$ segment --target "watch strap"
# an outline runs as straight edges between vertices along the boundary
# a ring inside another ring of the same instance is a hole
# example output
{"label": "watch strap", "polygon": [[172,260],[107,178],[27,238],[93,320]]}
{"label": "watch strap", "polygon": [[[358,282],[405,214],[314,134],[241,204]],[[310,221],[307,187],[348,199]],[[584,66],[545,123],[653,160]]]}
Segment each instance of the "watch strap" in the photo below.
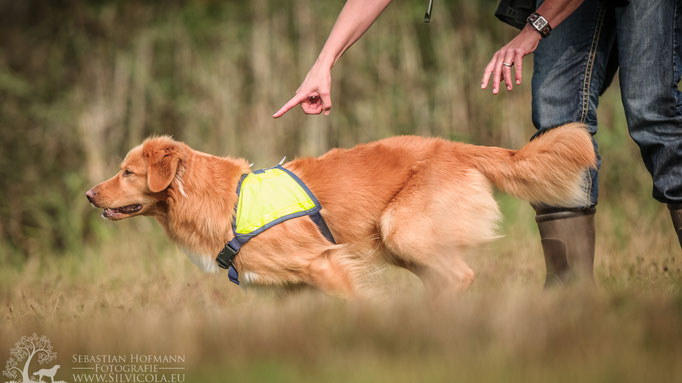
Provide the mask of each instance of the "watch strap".
{"label": "watch strap", "polygon": [[549,36],[552,30],[552,28],[549,24],[545,18],[536,12],[533,12],[527,19],[527,23],[531,25],[544,39]]}

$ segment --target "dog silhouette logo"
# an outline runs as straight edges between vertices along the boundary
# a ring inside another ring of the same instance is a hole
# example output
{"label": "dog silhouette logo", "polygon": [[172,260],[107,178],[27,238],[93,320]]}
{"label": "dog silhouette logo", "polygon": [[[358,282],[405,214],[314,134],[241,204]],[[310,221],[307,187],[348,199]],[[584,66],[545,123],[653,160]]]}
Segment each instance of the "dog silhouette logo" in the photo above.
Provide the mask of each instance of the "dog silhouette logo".
{"label": "dog silhouette logo", "polygon": [[[39,365],[47,364],[57,358],[57,353],[53,351],[50,340],[45,336],[39,336],[35,333],[30,336],[23,336],[14,346],[10,351],[10,357],[7,361],[2,374],[8,378],[17,380],[6,381],[5,383],[37,383],[41,382],[58,383],[65,383],[67,382],[55,380],[56,375],[61,365],[55,365],[50,368],[44,368],[30,374],[31,364],[35,359]],[[24,367],[20,367],[22,362]],[[50,378],[49,382],[46,378]]]}

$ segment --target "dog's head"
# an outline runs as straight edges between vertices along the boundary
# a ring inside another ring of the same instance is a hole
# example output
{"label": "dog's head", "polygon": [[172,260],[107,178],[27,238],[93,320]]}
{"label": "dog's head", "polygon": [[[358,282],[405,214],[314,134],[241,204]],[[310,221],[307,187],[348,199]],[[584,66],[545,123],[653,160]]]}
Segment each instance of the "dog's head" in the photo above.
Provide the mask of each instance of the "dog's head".
{"label": "dog's head", "polygon": [[165,199],[166,191],[176,176],[180,162],[186,157],[187,151],[184,145],[167,137],[157,137],[146,140],[142,145],[136,147],[129,152],[121,164],[119,172],[111,178],[95,186],[86,192],[87,198],[93,206],[104,209],[102,217],[107,219],[118,220],[138,215],[150,215],[158,213],[158,204]]}

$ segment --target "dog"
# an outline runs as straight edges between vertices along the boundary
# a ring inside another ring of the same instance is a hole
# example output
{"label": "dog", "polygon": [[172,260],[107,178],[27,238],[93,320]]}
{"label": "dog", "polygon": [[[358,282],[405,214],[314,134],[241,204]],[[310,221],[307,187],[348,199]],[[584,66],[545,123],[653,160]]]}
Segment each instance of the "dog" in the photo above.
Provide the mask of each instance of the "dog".
{"label": "dog", "polygon": [[[338,244],[332,243],[323,236],[313,222],[305,217],[290,219],[263,232],[244,245],[233,263],[245,283],[260,285],[309,285],[329,294],[350,298],[362,295],[360,282],[377,262],[405,268],[420,277],[427,288],[434,291],[464,291],[474,282],[474,273],[462,258],[463,252],[499,237],[496,226],[502,215],[493,196],[492,186],[534,204],[580,208],[589,203],[586,171],[595,165],[595,154],[589,133],[582,124],[572,123],[545,132],[518,150],[471,145],[435,138],[396,136],[346,149],[334,149],[317,158],[300,158],[283,165],[305,182],[322,206],[321,213]],[[147,139],[127,154],[117,174],[86,192],[86,197],[95,207],[103,209],[102,218],[119,220],[141,215],[154,217],[172,240],[181,246],[197,264],[208,271],[217,271],[216,255],[233,236],[231,225],[237,200],[236,188],[242,175],[251,172],[249,163],[243,159],[205,154],[169,137],[163,136]]]}
{"label": "dog", "polygon": [[42,369],[38,371],[33,373],[33,375],[37,375],[39,378],[38,382],[41,382],[43,377],[50,377],[52,382],[54,382],[54,378],[58,369],[60,368],[60,365],[56,365],[49,369]]}

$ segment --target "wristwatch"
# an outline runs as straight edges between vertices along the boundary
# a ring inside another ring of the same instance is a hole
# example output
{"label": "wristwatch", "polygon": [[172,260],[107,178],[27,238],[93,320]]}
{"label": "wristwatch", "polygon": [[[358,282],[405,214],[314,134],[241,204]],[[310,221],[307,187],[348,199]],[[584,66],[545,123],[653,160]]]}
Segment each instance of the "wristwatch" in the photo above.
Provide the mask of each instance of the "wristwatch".
{"label": "wristwatch", "polygon": [[536,12],[534,12],[528,17],[526,21],[544,38],[548,37],[550,34],[552,29],[551,27],[545,18]]}

